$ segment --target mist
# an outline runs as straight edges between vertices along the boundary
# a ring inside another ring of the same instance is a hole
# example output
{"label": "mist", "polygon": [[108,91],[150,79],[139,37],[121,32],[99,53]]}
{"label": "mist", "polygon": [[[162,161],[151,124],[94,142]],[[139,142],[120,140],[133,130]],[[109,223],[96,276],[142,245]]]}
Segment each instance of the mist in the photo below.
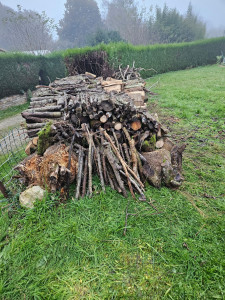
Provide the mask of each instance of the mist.
{"label": "mist", "polygon": [[[207,0],[192,0],[191,2],[193,6],[195,12],[203,21],[207,23],[207,27],[209,31],[214,28],[225,28],[225,20],[224,16],[225,6],[225,0],[213,0],[215,1]],[[56,0],[58,1],[50,0],[47,1],[43,0],[34,1],[26,0],[2,0],[1,3],[8,6],[12,7],[14,9],[16,8],[17,4],[21,5],[23,8],[35,10],[39,12],[45,11],[48,16],[52,18],[58,23],[59,20],[62,19],[64,12],[64,5],[67,0]],[[153,6],[157,5],[161,7],[166,3],[170,8],[177,8],[178,12],[185,13],[190,1],[191,0],[140,0],[137,1],[140,7],[145,7],[149,8],[152,4]],[[103,0],[96,0],[99,6],[101,12],[103,9]]]}
{"label": "mist", "polygon": [[[225,25],[223,13],[225,10],[225,1],[219,0],[210,1],[202,0],[191,0],[191,12],[188,19],[187,13],[190,2],[189,0],[145,0],[134,1],[134,6],[131,2],[127,1],[125,7],[122,0],[94,0],[90,2],[84,0],[72,2],[72,10],[65,16],[65,6],[66,0],[58,0],[57,2],[42,0],[37,1],[23,0],[0,0],[0,9],[0,16],[8,15],[6,6],[10,9],[14,9],[14,20],[4,28],[4,22],[1,23],[0,34],[0,47],[10,51],[13,50],[29,50],[29,43],[32,50],[38,49],[45,50],[58,50],[76,47],[93,46],[99,43],[105,43],[123,41],[136,45],[145,45],[161,43],[174,43],[187,42],[225,35]],[[27,17],[30,13],[35,15],[37,11],[41,16],[35,20],[35,27],[33,21]],[[56,26],[52,26],[49,18],[51,18]],[[43,10],[47,14],[44,18],[42,14]],[[27,23],[20,23],[27,18]],[[40,37],[35,40],[35,35]],[[42,37],[39,32],[43,32]],[[21,8],[18,10],[18,4]]]}

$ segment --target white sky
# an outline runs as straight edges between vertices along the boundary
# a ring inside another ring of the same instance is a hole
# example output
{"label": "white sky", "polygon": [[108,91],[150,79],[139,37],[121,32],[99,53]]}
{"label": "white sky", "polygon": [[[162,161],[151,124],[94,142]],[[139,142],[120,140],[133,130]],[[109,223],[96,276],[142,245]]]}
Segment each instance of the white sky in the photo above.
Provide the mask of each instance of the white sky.
{"label": "white sky", "polygon": [[[207,22],[211,27],[225,27],[225,0],[192,0],[191,2],[193,6],[195,12],[202,20]],[[0,0],[1,3],[15,9],[18,3],[20,5],[26,9],[30,9],[38,11],[38,12],[45,11],[48,16],[52,18],[57,22],[63,17],[64,9],[64,4],[67,0]],[[139,0],[140,6],[144,6],[148,7],[151,5],[157,5],[162,7],[164,5],[165,1],[170,8],[177,8],[181,13],[185,12],[189,4],[190,0]],[[100,6],[103,0],[97,0],[97,1]]]}

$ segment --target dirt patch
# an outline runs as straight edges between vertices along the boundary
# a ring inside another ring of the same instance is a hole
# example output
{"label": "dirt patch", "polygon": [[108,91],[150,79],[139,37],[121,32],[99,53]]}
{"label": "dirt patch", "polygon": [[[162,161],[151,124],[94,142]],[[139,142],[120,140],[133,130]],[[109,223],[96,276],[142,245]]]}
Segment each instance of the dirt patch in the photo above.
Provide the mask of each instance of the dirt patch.
{"label": "dirt patch", "polygon": [[0,110],[4,110],[10,107],[19,105],[23,104],[27,102],[27,96],[25,95],[13,95],[15,96],[5,97],[1,99],[0,100]]}
{"label": "dirt patch", "polygon": [[0,137],[4,136],[9,130],[14,128],[16,127],[20,127],[24,120],[21,115],[22,114],[18,114],[14,116],[0,121]]}

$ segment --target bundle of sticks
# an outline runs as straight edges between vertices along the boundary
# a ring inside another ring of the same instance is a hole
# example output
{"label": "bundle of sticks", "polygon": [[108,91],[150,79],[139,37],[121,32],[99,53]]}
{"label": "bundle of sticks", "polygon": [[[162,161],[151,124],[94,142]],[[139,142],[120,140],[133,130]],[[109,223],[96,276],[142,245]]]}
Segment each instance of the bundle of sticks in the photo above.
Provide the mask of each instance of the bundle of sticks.
{"label": "bundle of sticks", "polygon": [[113,75],[113,78],[120,79],[124,81],[129,80],[136,80],[134,79],[142,80],[140,72],[143,71],[153,71],[154,73],[158,73],[153,69],[147,69],[139,67],[140,68],[135,67],[135,61],[133,61],[133,65],[132,66],[128,65],[127,66],[126,68],[122,68],[122,65],[119,65],[118,69],[114,71]]}
{"label": "bundle of sticks", "polygon": [[134,190],[144,197],[144,185],[140,178],[141,170],[141,166],[138,162],[139,158],[138,154],[135,149],[134,139],[132,140],[126,128],[123,128],[123,132],[126,137],[127,142],[120,144],[114,130],[107,131],[100,127],[98,131],[94,132],[91,130],[87,124],[82,124],[82,134],[85,136],[87,148],[76,144],[75,146],[78,150],[78,168],[76,184],[76,192],[75,197],[79,199],[79,195],[83,197],[86,195],[92,196],[92,177],[93,173],[98,175],[100,179],[102,190],[105,191],[105,185],[110,185],[112,189],[114,189],[123,194],[124,197],[127,197],[126,185],[128,187],[133,197],[135,197]]}

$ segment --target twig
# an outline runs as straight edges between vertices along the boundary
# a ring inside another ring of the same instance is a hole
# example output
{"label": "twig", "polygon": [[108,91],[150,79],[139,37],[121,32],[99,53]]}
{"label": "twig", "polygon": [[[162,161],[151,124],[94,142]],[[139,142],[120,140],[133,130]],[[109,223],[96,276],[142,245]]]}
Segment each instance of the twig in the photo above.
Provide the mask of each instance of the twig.
{"label": "twig", "polygon": [[113,143],[109,135],[104,131],[103,133],[104,135],[111,145],[114,152],[117,156],[121,163],[127,178],[129,188],[133,198],[135,199],[135,197],[132,186],[130,180],[126,164],[122,158],[119,152]]}
{"label": "twig", "polygon": [[125,80],[121,67],[121,65],[119,65],[119,70],[122,78],[125,82]]}
{"label": "twig", "polygon": [[92,156],[92,142],[90,137],[89,143],[88,158],[88,166],[89,174],[88,179],[89,177],[88,185],[90,197],[92,197],[92,158],[91,160]]}
{"label": "twig", "polygon": [[84,153],[82,148],[80,148],[78,162],[78,169],[77,182],[76,193],[75,198],[78,199],[80,195],[80,188],[82,176],[83,166],[83,159]]}
{"label": "twig", "polygon": [[133,139],[132,140],[128,131],[124,126],[123,128],[123,132],[124,132],[130,146],[131,155],[131,159],[133,164],[133,169],[134,173],[138,176],[138,169],[137,171],[138,163],[138,158],[137,160],[138,155],[137,151],[135,147],[135,143]]}
{"label": "twig", "polygon": [[126,143],[123,143],[123,146],[126,158],[128,164],[130,167],[130,158],[127,145]]}
{"label": "twig", "polygon": [[97,147],[96,152],[97,160],[99,172],[101,184],[103,191],[105,191],[105,186],[102,170],[102,168],[100,156],[99,150]]}
{"label": "twig", "polygon": [[87,179],[88,163],[88,155],[85,155],[85,159],[84,172],[84,176],[82,190],[82,198],[85,196],[86,192]]}
{"label": "twig", "polygon": [[110,151],[110,145],[108,144],[105,148],[105,154],[110,164],[116,178],[117,182],[119,185],[121,189],[124,196],[125,197],[127,197],[126,189],[125,189],[123,181],[120,176],[118,169],[118,164],[116,162],[114,156],[113,158],[113,153],[114,152]]}
{"label": "twig", "polygon": [[[141,196],[142,197],[144,198],[145,196],[143,192],[144,190],[140,187],[138,185],[132,177],[130,177],[130,180],[132,184],[133,184],[135,188]],[[120,173],[124,176],[126,176],[124,172],[121,170],[120,169]]]}
{"label": "twig", "polygon": [[206,225],[207,224],[203,224],[199,230],[195,235],[197,237],[202,230]]}
{"label": "twig", "polygon": [[[70,147],[69,152],[69,156],[67,168],[70,172],[71,164],[71,159],[73,147],[74,142],[76,134],[76,132],[73,136]],[[70,178],[70,174],[72,173],[68,172],[67,173],[66,191],[66,199],[70,198],[69,197],[69,190]]]}

